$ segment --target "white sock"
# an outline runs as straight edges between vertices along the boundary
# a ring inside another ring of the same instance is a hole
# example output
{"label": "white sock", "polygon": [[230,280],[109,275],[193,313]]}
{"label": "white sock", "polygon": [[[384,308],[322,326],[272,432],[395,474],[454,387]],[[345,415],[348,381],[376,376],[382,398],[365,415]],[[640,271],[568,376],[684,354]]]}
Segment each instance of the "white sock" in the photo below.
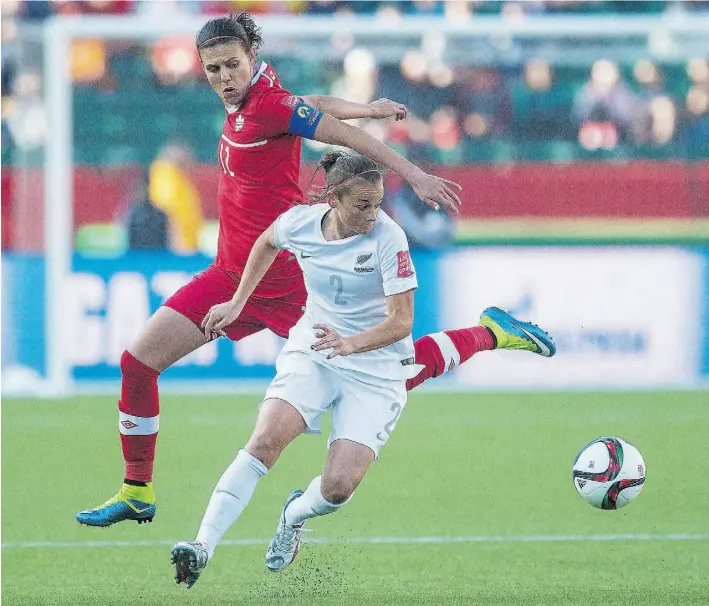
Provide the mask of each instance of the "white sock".
{"label": "white sock", "polygon": [[263,463],[242,449],[234,460],[222,475],[213,492],[201,523],[196,540],[202,543],[208,550],[210,559],[213,555],[215,548],[228,529],[240,516],[248,504],[254,492],[258,480],[266,474],[268,470]]}
{"label": "white sock", "polygon": [[325,515],[335,512],[349,502],[352,497],[348,498],[346,501],[338,505],[331,503],[322,497],[321,488],[321,475],[313,479],[304,493],[289,504],[285,512],[285,522],[290,525],[299,524],[308,519],[313,517]]}

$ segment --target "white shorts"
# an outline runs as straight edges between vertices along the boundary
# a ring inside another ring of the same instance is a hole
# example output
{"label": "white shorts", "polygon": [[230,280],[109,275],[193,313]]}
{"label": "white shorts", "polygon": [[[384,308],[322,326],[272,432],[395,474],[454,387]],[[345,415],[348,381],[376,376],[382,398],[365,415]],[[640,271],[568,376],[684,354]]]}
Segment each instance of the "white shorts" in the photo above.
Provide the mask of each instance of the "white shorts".
{"label": "white shorts", "polygon": [[337,439],[346,439],[368,446],[376,456],[393,431],[405,406],[407,397],[405,380],[387,380],[350,370],[342,369],[319,363],[306,353],[298,352],[281,352],[276,361],[277,373],[267,390],[264,399],[277,398],[286,401],[299,411],[307,426],[307,433],[321,433],[321,416],[332,406],[332,429],[328,441],[328,446]]}

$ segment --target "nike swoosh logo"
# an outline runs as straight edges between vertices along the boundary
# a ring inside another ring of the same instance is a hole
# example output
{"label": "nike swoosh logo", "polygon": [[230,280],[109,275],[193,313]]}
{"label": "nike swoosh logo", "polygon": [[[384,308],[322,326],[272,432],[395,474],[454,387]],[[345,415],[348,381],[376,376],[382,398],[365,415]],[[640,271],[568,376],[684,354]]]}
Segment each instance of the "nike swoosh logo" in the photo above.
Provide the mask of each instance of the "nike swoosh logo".
{"label": "nike swoosh logo", "polygon": [[528,331],[523,327],[518,325],[518,328],[534,342],[540,349],[542,355],[548,357],[551,353],[549,347],[540,340],[533,334]]}
{"label": "nike swoosh logo", "polygon": [[151,507],[148,507],[144,508],[135,508],[135,513],[140,514],[141,514],[149,510],[150,508]]}
{"label": "nike swoosh logo", "polygon": [[134,511],[135,513],[140,514],[145,512],[149,510],[151,506],[152,505],[148,505],[148,507],[142,508],[140,508],[136,506],[134,501],[131,498],[130,503],[131,507]]}
{"label": "nike swoosh logo", "polygon": [[314,255],[307,255],[304,253],[302,251],[300,255],[302,259],[310,258]]}

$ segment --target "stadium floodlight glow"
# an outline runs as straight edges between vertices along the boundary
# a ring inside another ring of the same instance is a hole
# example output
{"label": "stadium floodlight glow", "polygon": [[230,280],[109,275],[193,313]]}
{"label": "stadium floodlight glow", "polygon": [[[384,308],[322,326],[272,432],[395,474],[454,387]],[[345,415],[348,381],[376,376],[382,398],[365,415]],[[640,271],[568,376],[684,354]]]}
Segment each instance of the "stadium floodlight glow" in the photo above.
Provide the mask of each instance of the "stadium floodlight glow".
{"label": "stadium floodlight glow", "polygon": [[[64,397],[74,390],[66,343],[71,336],[64,334],[65,326],[63,304],[66,300],[63,291],[72,267],[73,241],[73,118],[70,52],[72,39],[81,37],[111,39],[154,40],[167,35],[194,36],[206,20],[207,16],[185,16],[157,19],[137,16],[56,16],[46,21],[44,27],[44,64],[45,104],[51,136],[47,140],[44,169],[44,211],[45,297],[46,301],[45,334],[46,380],[37,388],[41,394]],[[612,37],[631,36],[647,37],[660,31],[674,36],[673,45],[665,50],[674,57],[708,56],[706,33],[709,29],[709,17],[678,12],[654,16],[606,16],[590,17],[546,16],[512,20],[495,17],[477,17],[466,20],[449,21],[442,17],[410,16],[393,23],[374,17],[335,17],[291,16],[285,17],[257,16],[258,23],[263,29],[265,39],[277,45],[284,40],[327,40],[328,45],[334,35],[361,36],[363,44],[377,44],[383,40],[407,43],[413,37],[422,37],[434,31],[453,41],[474,37],[488,39],[495,37],[594,39],[604,40]],[[275,54],[290,54],[302,57],[314,55],[312,44],[303,44],[301,49],[280,49]],[[646,55],[652,54],[647,43],[639,44]],[[267,43],[263,54],[268,54],[270,47]]]}

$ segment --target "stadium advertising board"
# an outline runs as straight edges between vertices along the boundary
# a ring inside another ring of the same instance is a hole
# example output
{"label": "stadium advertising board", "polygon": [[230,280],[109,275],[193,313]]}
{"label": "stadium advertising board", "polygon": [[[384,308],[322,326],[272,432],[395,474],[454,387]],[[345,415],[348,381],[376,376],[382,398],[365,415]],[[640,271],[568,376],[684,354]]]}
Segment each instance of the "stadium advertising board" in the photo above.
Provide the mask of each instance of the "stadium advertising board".
{"label": "stadium advertising board", "polygon": [[[447,384],[464,388],[588,387],[694,385],[709,378],[709,255],[705,250],[670,247],[484,247],[458,249],[444,254],[419,252],[413,255],[420,286],[416,295],[415,338],[442,329],[472,325],[486,305],[499,304],[546,327],[556,339],[559,354],[550,360],[513,352],[482,354],[447,377]],[[76,256],[62,303],[64,326],[47,326],[43,292],[44,266],[41,257],[7,254],[3,256],[3,392],[25,391],[43,377],[46,368],[45,329],[60,330],[72,376],[79,384],[120,378],[118,364],[120,356],[164,299],[212,261],[208,257],[137,253],[117,259],[89,259]],[[170,380],[269,381],[282,340],[266,330],[235,344],[223,338],[207,345],[163,373],[163,384]]]}
{"label": "stadium advertising board", "polygon": [[489,304],[505,306],[519,317],[529,318],[543,326],[554,336],[558,347],[557,355],[551,360],[511,352],[498,355],[484,354],[455,372],[455,382],[465,387],[534,387],[655,386],[691,384],[697,380],[702,362],[701,326],[704,258],[696,252],[679,248],[629,247],[576,247],[498,248],[463,249],[447,255],[439,271],[441,294],[441,324],[456,326],[467,322]]}
{"label": "stadium advertising board", "polygon": [[[212,261],[206,257],[188,257],[160,254],[132,254],[120,259],[103,260],[75,258],[73,274],[67,289],[67,332],[73,336],[66,341],[75,379],[93,380],[119,378],[118,365],[122,352],[129,347],[150,316],[163,301]],[[236,343],[223,339],[211,342],[194,352],[164,373],[164,377],[177,379],[270,380],[275,372],[275,361],[284,341],[269,331],[263,331]],[[422,293],[420,309],[416,317],[417,330],[435,331],[435,307],[424,299],[434,297],[433,293]],[[417,269],[429,283],[435,281],[436,256],[424,253],[415,258]]]}
{"label": "stadium advertising board", "polygon": [[[199,256],[187,257],[167,254],[135,253],[119,259],[100,260],[77,257],[74,262],[74,271],[67,289],[67,331],[73,336],[68,341],[67,352],[74,377],[81,380],[115,379],[119,377],[118,366],[122,352],[130,346],[141,329],[163,301],[190,280],[192,276],[207,267],[211,259]],[[165,378],[194,379],[267,379],[273,375],[273,363],[282,345],[282,339],[267,330],[236,343],[224,339],[211,342],[184,358],[165,373]]]}
{"label": "stadium advertising board", "polygon": [[[73,379],[86,382],[120,379],[119,362],[122,352],[130,346],[141,329],[161,303],[197,273],[207,267],[212,260],[202,256],[184,256],[162,253],[131,253],[119,258],[87,258],[75,255],[72,273],[64,285],[62,306],[63,324],[50,329],[59,331]],[[4,290],[14,295],[3,300],[3,342],[9,345],[3,352],[3,374],[10,379],[8,385],[21,390],[41,377],[45,371],[45,343],[44,332],[46,311],[43,293],[44,264],[40,257],[10,255],[3,259],[3,277],[9,287]],[[275,372],[274,363],[284,341],[269,331],[263,331],[236,343],[223,339],[207,344],[166,371],[162,380],[270,380]],[[419,303],[415,323],[418,336],[436,330],[435,291],[421,291],[417,299]],[[434,283],[437,264],[437,254],[424,252],[413,257],[417,270],[425,282]]]}

